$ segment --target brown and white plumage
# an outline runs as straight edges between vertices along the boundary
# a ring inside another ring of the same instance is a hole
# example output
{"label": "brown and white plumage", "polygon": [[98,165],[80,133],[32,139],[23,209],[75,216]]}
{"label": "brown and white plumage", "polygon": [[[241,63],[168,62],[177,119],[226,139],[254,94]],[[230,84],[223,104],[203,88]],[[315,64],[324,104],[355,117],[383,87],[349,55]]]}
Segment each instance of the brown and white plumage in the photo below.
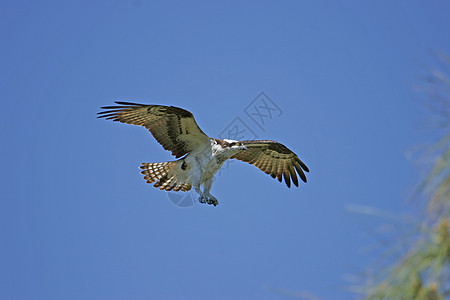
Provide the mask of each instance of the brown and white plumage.
{"label": "brown and white plumage", "polygon": [[101,107],[106,110],[99,113],[99,118],[104,118],[124,123],[142,126],[148,129],[153,136],[165,149],[170,151],[178,160],[170,162],[154,163],[143,163],[140,167],[147,183],[155,182],[154,187],[168,191],[188,191],[193,187],[200,196],[199,202],[218,205],[217,199],[210,194],[214,174],[220,169],[226,159],[234,158],[251,164],[280,181],[284,178],[286,184],[289,188],[292,182],[298,187],[298,174],[303,182],[307,181],[304,172],[310,172],[305,164],[298,158],[296,154],[282,144],[275,141],[267,140],[238,141],[225,139],[221,140],[208,137],[198,126],[191,112],[175,106],[147,105],[124,102],[115,102],[120,105]]}
{"label": "brown and white plumage", "polygon": [[297,157],[297,155],[282,144],[271,140],[250,140],[240,142],[247,147],[247,150],[239,153],[231,157],[251,164],[255,166],[265,173],[270,175],[274,178],[276,178],[281,182],[283,176],[287,186],[290,187],[291,179],[295,186],[298,186],[297,172],[302,180],[306,183],[307,181],[304,172],[309,172],[309,170],[305,164]]}
{"label": "brown and white plumage", "polygon": [[172,191],[189,191],[191,188],[191,184],[188,182],[182,182],[178,183],[176,177],[176,168],[179,163],[178,161],[170,161],[172,162],[150,163],[142,163],[140,167],[143,171],[140,173],[144,175],[143,179],[149,184],[155,182],[154,187],[157,187],[161,190]]}
{"label": "brown and white plumage", "polygon": [[178,158],[209,142],[209,138],[198,126],[191,112],[174,106],[151,105],[147,105],[125,102],[114,102],[121,105],[117,106],[106,106],[101,108],[108,110],[98,113],[99,117],[130,124],[142,126],[148,129],[157,141],[162,145],[164,149],[171,151],[174,156]]}

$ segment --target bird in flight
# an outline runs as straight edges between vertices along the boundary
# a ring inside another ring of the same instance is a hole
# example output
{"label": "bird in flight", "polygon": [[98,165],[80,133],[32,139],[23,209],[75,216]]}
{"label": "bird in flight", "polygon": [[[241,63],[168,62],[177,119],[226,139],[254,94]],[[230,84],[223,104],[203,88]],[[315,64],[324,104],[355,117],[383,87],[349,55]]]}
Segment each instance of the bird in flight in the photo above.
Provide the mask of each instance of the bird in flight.
{"label": "bird in flight", "polygon": [[283,177],[286,184],[290,189],[291,181],[298,187],[298,174],[303,182],[308,182],[304,172],[309,172],[307,166],[298,158],[296,154],[280,143],[270,140],[249,140],[241,141],[226,139],[217,139],[209,137],[200,129],[195,120],[192,113],[184,109],[172,106],[154,105],[147,105],[125,102],[114,102],[119,105],[101,107],[105,110],[98,113],[98,118],[102,118],[145,127],[162,146],[166,150],[170,151],[177,160],[168,162],[142,163],[140,167],[147,183],[154,183],[154,187],[167,191],[189,191],[192,186],[199,195],[199,202],[216,206],[218,201],[210,192],[215,174],[227,159],[235,159],[249,163],[281,182]]}

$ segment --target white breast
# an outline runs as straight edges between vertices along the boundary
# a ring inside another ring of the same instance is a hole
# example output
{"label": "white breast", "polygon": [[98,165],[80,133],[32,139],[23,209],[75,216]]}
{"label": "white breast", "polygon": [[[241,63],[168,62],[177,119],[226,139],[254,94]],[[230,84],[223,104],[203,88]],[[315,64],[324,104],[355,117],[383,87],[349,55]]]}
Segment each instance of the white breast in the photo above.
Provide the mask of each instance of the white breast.
{"label": "white breast", "polygon": [[204,147],[203,149],[199,149],[190,153],[185,159],[188,166],[191,166],[188,171],[188,175],[191,179],[193,183],[198,182],[202,184],[208,179],[214,176],[215,173],[221,168],[222,164],[218,164],[215,155],[215,149],[216,144],[212,143],[212,145],[208,145],[208,147]]}

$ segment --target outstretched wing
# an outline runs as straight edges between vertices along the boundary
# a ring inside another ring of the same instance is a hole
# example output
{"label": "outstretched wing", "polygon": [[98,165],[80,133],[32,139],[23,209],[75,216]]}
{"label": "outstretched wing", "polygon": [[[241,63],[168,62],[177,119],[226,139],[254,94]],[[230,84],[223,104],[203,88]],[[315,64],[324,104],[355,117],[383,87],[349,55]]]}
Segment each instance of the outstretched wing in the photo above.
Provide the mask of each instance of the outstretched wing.
{"label": "outstretched wing", "polygon": [[275,141],[267,140],[251,140],[249,141],[241,141],[241,143],[247,147],[247,150],[239,152],[239,153],[231,157],[251,164],[275,178],[275,177],[281,182],[283,176],[287,186],[290,187],[291,179],[295,186],[298,186],[298,180],[296,172],[304,182],[308,182],[304,173],[310,171],[305,164],[297,157],[298,156],[282,144]]}
{"label": "outstretched wing", "polygon": [[207,143],[210,143],[210,139],[197,125],[191,112],[174,106],[148,105],[124,102],[115,102],[118,106],[106,106],[101,108],[106,110],[98,113],[100,118],[104,118],[124,123],[142,126],[148,129],[155,139],[162,145],[164,149],[171,151],[174,156],[178,158]]}

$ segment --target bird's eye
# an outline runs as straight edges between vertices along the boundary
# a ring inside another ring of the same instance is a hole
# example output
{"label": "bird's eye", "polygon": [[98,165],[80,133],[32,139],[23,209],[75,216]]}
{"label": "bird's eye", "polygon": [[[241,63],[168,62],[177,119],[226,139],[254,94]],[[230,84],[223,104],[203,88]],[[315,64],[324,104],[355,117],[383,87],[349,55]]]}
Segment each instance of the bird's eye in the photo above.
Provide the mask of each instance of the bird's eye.
{"label": "bird's eye", "polygon": [[240,142],[236,142],[235,145],[240,146],[241,146],[241,143]]}

